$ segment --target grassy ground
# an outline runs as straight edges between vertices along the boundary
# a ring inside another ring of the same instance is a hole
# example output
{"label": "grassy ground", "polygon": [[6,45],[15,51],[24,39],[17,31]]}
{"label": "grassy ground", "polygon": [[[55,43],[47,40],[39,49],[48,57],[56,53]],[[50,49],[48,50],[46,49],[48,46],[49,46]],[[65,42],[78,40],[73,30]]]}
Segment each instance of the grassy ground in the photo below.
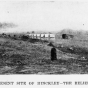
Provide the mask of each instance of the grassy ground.
{"label": "grassy ground", "polygon": [[[87,53],[87,52],[88,51],[83,48],[79,48],[76,50],[77,47],[74,48],[71,44],[71,47],[75,49],[71,50],[73,51],[69,50],[69,46],[64,46],[64,44],[57,44],[58,48],[57,46],[57,59],[59,60],[52,62],[50,59],[50,53],[51,47],[46,45],[48,44],[47,43],[35,42],[32,43],[29,41],[16,40],[10,39],[0,38],[0,74],[87,74],[88,72],[88,62],[86,58],[87,58]],[[86,52],[86,54],[84,53],[82,52]],[[83,53],[84,54],[82,55],[81,55],[82,53]],[[63,47],[60,46],[63,45]],[[83,50],[84,50],[85,51],[81,51]]]}

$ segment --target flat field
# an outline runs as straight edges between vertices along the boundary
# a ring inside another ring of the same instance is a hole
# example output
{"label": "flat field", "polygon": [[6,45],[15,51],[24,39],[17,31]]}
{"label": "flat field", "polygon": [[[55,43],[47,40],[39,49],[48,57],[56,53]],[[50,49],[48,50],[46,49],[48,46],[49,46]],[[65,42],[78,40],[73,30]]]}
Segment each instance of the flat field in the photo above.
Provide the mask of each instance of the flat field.
{"label": "flat field", "polygon": [[67,41],[67,42],[62,40],[55,43],[56,44],[57,54],[57,61],[51,61],[50,58],[50,52],[52,47],[47,45],[49,44],[48,43],[38,42],[30,42],[29,40],[25,41],[21,40],[17,40],[4,38],[0,38],[0,74],[58,74],[87,74],[88,72],[88,59],[87,61],[88,46],[87,48],[88,42],[86,41],[76,41],[78,42],[71,41]]}

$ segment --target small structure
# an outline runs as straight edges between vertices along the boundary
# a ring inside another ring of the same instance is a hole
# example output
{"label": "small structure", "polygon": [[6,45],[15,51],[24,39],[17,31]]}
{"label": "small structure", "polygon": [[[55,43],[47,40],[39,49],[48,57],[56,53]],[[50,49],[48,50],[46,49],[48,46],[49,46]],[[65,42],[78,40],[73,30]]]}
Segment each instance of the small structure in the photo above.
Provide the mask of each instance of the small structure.
{"label": "small structure", "polygon": [[67,34],[62,34],[62,39],[68,39],[68,38]]}
{"label": "small structure", "polygon": [[55,38],[56,40],[61,39],[75,39],[76,35],[76,33],[74,31],[70,30],[63,30],[61,31],[57,33],[56,32]]}
{"label": "small structure", "polygon": [[73,35],[67,34],[62,34],[62,39],[70,39],[74,37]]}

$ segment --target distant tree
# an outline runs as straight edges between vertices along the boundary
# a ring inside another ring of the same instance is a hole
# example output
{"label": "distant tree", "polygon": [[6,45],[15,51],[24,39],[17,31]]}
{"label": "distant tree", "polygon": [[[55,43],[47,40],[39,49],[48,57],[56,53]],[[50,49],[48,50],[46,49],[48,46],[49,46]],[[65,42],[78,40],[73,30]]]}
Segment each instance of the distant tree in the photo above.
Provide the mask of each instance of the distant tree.
{"label": "distant tree", "polygon": [[36,32],[32,31],[33,34]]}
{"label": "distant tree", "polygon": [[50,31],[49,34],[52,34]]}
{"label": "distant tree", "polygon": [[27,32],[27,34],[30,34],[30,32]]}

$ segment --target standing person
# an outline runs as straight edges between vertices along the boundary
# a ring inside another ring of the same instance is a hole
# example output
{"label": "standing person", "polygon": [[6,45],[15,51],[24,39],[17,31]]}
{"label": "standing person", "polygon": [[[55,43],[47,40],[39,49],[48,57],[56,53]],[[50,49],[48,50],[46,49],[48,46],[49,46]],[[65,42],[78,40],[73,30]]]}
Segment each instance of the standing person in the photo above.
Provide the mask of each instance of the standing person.
{"label": "standing person", "polygon": [[56,48],[53,46],[53,48],[51,48],[51,59],[52,61],[57,60]]}

